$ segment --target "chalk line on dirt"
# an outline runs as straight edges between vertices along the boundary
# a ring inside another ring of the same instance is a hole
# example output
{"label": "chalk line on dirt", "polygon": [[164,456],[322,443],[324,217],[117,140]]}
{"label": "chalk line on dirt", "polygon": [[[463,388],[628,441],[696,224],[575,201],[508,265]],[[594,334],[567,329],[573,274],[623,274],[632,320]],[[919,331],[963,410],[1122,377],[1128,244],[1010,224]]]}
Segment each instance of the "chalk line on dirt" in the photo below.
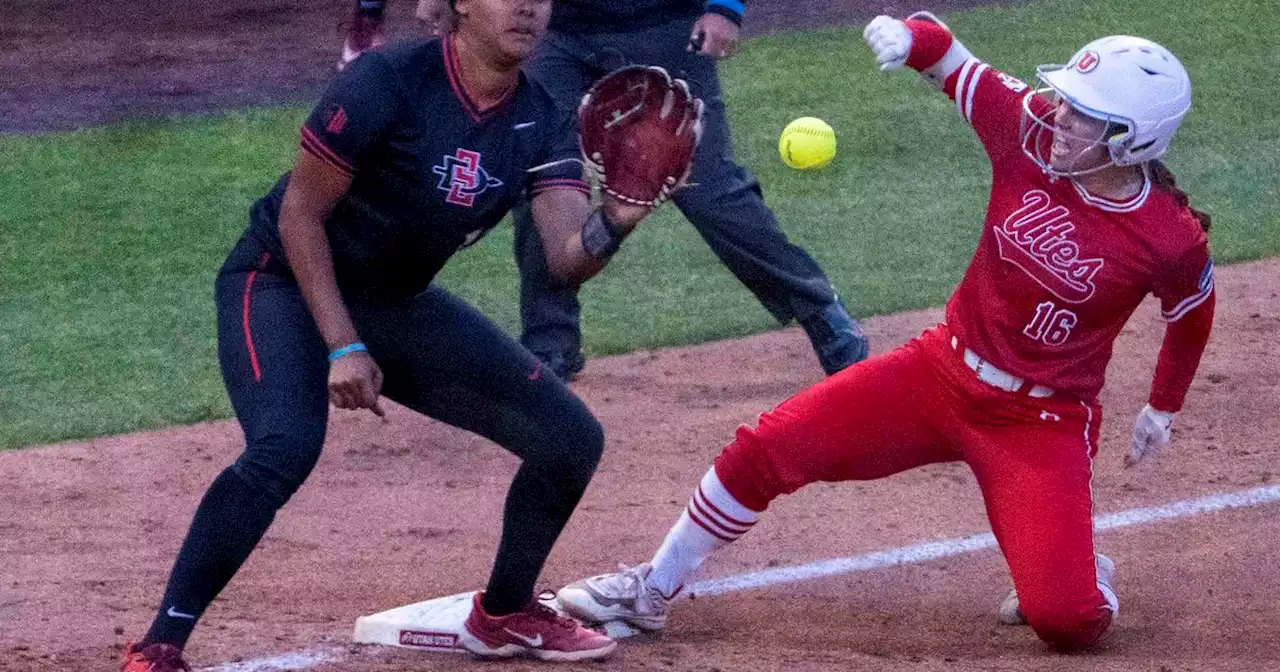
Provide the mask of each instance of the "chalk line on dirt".
{"label": "chalk line on dirt", "polygon": [[[797,582],[849,573],[862,572],[909,564],[916,564],[995,547],[995,539],[990,532],[951,539],[911,545],[854,556],[819,561],[699,581],[689,587],[692,595],[707,596]],[[1095,530],[1099,532],[1166,520],[1189,517],[1231,509],[1247,508],[1280,501],[1280,484],[1178,501],[1159,506],[1138,508],[1095,517]],[[339,662],[346,657],[345,649],[329,647],[310,649],[264,658],[204,668],[201,672],[266,672],[307,670],[324,663]]]}

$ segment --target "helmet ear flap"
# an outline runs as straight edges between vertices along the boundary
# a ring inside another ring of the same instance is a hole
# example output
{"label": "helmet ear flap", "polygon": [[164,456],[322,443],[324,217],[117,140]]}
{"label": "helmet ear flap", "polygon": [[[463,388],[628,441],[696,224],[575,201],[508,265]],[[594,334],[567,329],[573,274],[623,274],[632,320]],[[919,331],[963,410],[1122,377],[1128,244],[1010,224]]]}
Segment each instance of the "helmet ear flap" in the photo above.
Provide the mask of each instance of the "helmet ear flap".
{"label": "helmet ear flap", "polygon": [[1114,164],[1123,166],[1126,162],[1126,156],[1135,149],[1130,145],[1136,135],[1130,125],[1121,122],[1111,121],[1107,125],[1103,132],[1102,137]]}
{"label": "helmet ear flap", "polygon": [[1132,132],[1129,126],[1123,123],[1113,121],[1108,123],[1103,134],[1103,136],[1108,144],[1114,145],[1122,143],[1132,137]]}

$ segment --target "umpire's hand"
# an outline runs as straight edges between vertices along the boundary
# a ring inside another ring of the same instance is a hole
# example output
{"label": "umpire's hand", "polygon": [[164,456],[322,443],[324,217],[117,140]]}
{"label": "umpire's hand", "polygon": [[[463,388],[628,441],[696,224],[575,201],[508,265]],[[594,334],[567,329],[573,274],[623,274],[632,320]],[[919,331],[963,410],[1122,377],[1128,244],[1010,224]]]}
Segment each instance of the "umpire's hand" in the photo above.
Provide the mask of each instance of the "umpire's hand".
{"label": "umpire's hand", "polygon": [[385,412],[380,407],[378,398],[383,380],[383,374],[373,358],[366,352],[354,352],[340,357],[331,364],[328,383],[329,397],[332,404],[336,407],[349,410],[368,409],[385,420]]}
{"label": "umpire's hand", "polygon": [[740,31],[739,26],[727,18],[717,13],[707,11],[695,22],[690,38],[689,51],[695,51],[700,55],[716,58],[724,58],[732,54],[738,43]]}
{"label": "umpire's hand", "polygon": [[455,18],[454,14],[447,0],[419,0],[414,16],[420,21],[426,37],[443,37],[452,29]]}

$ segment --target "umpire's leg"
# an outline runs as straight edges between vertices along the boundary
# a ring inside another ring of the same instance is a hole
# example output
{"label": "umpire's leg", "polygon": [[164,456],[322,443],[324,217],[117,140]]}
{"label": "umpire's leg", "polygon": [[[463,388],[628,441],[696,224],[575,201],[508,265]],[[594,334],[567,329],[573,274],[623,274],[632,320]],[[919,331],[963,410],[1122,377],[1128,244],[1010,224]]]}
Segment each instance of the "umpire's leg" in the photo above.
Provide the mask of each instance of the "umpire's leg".
{"label": "umpire's leg", "polygon": [[735,162],[715,60],[686,50],[692,24],[685,20],[678,20],[633,33],[596,36],[599,50],[615,49],[626,53],[632,61],[658,64],[688,81],[694,94],[704,101],[703,134],[695,156],[690,187],[676,193],[674,202],[719,258],[782,325],[796,319],[805,329],[826,372],[830,374],[867,357],[867,343],[861,331],[839,302],[828,278],[807,252],[789,241],[771,210],[764,203],[760,185],[750,173]]}
{"label": "umpire's leg", "polygon": [[836,300],[830,283],[817,263],[802,249],[790,242],[771,211],[764,203],[760,185],[748,171],[734,162],[730,133],[714,60],[694,55],[684,58],[693,91],[704,100],[703,134],[696,155],[690,181],[694,186],[677,192],[673,201],[725,265],[754,293],[768,311],[781,323],[815,314]]}
{"label": "umpire's leg", "polygon": [[[542,242],[533,222],[531,208],[527,202],[513,209],[515,225],[514,250],[521,277],[520,308],[522,328],[521,343],[540,358],[559,377],[568,380],[582,368],[584,363],[581,352],[580,307],[577,288],[553,285],[548,271]],[[527,73],[547,89],[565,113],[571,113],[583,92],[589,85],[587,66],[578,56],[557,45],[553,39],[548,38],[533,59],[524,66]]]}

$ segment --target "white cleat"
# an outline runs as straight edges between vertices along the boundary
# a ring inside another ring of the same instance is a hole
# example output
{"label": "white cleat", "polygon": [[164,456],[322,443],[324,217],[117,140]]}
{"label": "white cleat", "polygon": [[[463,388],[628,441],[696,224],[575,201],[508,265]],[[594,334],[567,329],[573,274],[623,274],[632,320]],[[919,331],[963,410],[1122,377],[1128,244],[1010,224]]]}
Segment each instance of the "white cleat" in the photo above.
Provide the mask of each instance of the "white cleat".
{"label": "white cleat", "polygon": [[[1118,615],[1118,599],[1114,590],[1115,564],[1110,558],[1098,552],[1095,558],[1098,588],[1103,594],[1114,615]],[[1015,626],[1027,625],[1028,621],[1020,608],[1020,603],[1016,590],[1010,590],[1008,594],[1000,604],[998,612],[998,622],[1004,625]]]}
{"label": "white cleat", "polygon": [[557,594],[558,603],[566,613],[584,622],[595,624],[622,621],[645,631],[660,630],[665,626],[671,605],[676,596],[667,597],[657,590],[646,585],[645,578],[652,569],[650,563],[643,563],[634,567],[621,567],[618,572],[600,575],[574,582],[561,589]]}
{"label": "white cleat", "polygon": [[1011,589],[999,606],[998,615],[998,622],[1003,625],[1014,626],[1028,625],[1028,622],[1021,610],[1018,596],[1015,590]]}

